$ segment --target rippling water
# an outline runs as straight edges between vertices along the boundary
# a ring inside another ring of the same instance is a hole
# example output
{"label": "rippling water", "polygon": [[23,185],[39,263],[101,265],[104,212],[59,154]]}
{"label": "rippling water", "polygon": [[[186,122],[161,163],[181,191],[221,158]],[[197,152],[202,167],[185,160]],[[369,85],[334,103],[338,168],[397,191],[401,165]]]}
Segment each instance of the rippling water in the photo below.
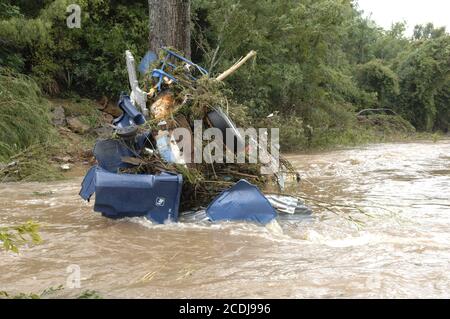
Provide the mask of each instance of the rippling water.
{"label": "rippling water", "polygon": [[[42,225],[43,245],[22,248],[20,255],[0,252],[0,289],[13,293],[41,291],[48,287],[66,284],[68,265],[80,265],[82,289],[65,289],[57,295],[68,298],[88,289],[97,290],[104,297],[206,297],[210,298],[269,297],[275,298],[324,297],[384,297],[391,298],[414,297],[450,298],[450,140],[436,143],[383,144],[344,150],[305,155],[294,155],[289,157],[305,177],[298,194],[314,199],[315,218],[309,219],[280,219],[282,233],[255,225],[242,223],[153,225],[142,219],[112,221],[92,212],[92,204],[85,204],[78,196],[80,178],[60,183],[32,183],[4,184],[0,186],[0,224],[9,225],[33,219]],[[340,207],[328,211],[322,202],[334,203]],[[363,207],[364,215],[348,205]],[[362,225],[348,220],[349,216],[360,221]]]}

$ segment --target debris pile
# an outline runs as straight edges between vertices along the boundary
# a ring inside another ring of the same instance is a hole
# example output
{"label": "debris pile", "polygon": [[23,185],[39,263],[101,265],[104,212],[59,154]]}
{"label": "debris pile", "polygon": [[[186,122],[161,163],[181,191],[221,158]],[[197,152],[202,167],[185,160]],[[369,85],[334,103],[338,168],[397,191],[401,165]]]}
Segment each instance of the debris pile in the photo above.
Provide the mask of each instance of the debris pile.
{"label": "debris pile", "polygon": [[272,202],[259,191],[274,186],[282,189],[287,178],[299,179],[298,175],[288,161],[273,156],[274,145],[268,143],[269,134],[265,133],[263,138],[267,143],[261,143],[261,137],[248,136],[240,130],[232,119],[238,119],[238,126],[244,129],[250,125],[245,107],[231,99],[222,81],[257,53],[252,52],[218,77],[212,79],[206,70],[171,49],[163,48],[158,58],[154,53],[149,53],[138,68],[145,77],[138,82],[132,55],[127,51],[127,65],[130,81],[131,95],[122,94],[118,104],[123,113],[111,123],[115,131],[111,138],[97,141],[93,152],[98,164],[89,170],[82,184],[81,197],[88,201],[94,192],[97,198],[93,209],[110,218],[145,216],[159,223],[169,220],[177,220],[179,212],[197,211],[207,207],[206,214],[210,221],[227,220],[249,220],[266,224],[276,217],[275,207],[294,213],[298,203],[297,199],[290,204],[285,201]]}
{"label": "debris pile", "polygon": [[[145,78],[142,85],[148,93],[147,108],[149,112],[148,121],[139,128],[141,132],[149,131],[153,133],[147,135],[150,151],[145,151],[132,158],[126,158],[122,160],[132,166],[119,169],[119,173],[136,174],[160,174],[164,171],[183,175],[183,188],[181,198],[181,210],[185,211],[207,206],[216,196],[242,179],[246,179],[250,183],[262,189],[271,184],[275,185],[277,181],[275,175],[261,175],[261,163],[250,163],[248,149],[245,150],[245,163],[238,163],[236,151],[233,155],[234,161],[229,161],[230,151],[223,140],[224,159],[211,163],[194,163],[191,158],[188,164],[178,161],[168,160],[159,147],[160,136],[165,132],[173,144],[172,133],[175,128],[184,128],[192,133],[194,129],[194,121],[200,120],[204,128],[214,127],[210,120],[209,114],[219,112],[234,119],[239,119],[238,125],[243,128],[249,124],[244,106],[230,99],[223,82],[209,77],[207,71],[183,58],[179,54],[167,49],[163,49],[159,59],[155,60]],[[286,172],[296,176],[296,172],[288,161],[281,161]],[[169,152],[178,152],[177,148],[173,149]],[[120,128],[116,137],[121,135]],[[185,157],[192,154],[181,154]],[[207,140],[202,143],[207,144]]]}

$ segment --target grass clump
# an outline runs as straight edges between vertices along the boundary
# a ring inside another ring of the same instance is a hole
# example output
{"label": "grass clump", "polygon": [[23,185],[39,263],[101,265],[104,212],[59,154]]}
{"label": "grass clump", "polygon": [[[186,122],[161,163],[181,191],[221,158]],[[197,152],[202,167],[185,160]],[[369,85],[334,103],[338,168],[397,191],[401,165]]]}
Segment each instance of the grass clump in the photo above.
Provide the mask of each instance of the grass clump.
{"label": "grass clump", "polygon": [[0,160],[4,161],[16,153],[25,149],[36,143],[48,142],[54,135],[54,130],[51,123],[50,105],[46,99],[42,97],[41,92],[35,81],[24,75],[16,74],[0,69]]}
{"label": "grass clump", "polygon": [[4,69],[0,69],[0,181],[32,180],[55,179],[60,177],[57,171],[49,162],[49,157],[55,149],[56,141],[56,132],[51,122],[50,103],[43,97],[39,88],[35,81],[24,75],[16,74]]}
{"label": "grass clump", "polygon": [[63,176],[59,169],[53,164],[51,162],[51,157],[59,152],[58,146],[49,142],[34,144],[20,152],[17,153],[8,159],[8,164],[1,164],[0,169],[0,182],[29,181],[44,181],[59,180],[63,178]]}

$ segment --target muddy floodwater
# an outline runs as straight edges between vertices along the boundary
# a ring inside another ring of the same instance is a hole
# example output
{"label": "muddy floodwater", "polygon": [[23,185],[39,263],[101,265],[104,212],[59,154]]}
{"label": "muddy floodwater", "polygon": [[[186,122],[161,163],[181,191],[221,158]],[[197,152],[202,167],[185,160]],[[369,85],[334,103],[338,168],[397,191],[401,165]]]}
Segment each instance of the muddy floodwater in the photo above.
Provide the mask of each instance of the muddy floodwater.
{"label": "muddy floodwater", "polygon": [[[17,224],[31,219],[40,223],[44,242],[37,246],[22,248],[20,254],[0,252],[0,291],[38,293],[49,287],[66,286],[55,296],[72,297],[85,290],[95,290],[105,297],[146,298],[241,298],[284,298],[323,297],[327,298],[358,297],[381,298],[427,297],[450,298],[450,140],[435,143],[429,142],[372,145],[344,150],[289,156],[304,178],[298,194],[326,203],[335,203],[338,207],[330,211],[317,201],[313,218],[284,217],[278,220],[283,232],[246,223],[192,224],[153,225],[143,219],[109,220],[92,211],[92,203],[84,203],[78,196],[81,177],[58,183],[24,183],[0,185],[0,225]],[[67,284],[71,264],[79,266],[81,277],[81,288],[70,289]],[[360,206],[365,214],[347,206]],[[364,224],[349,221],[349,216]]]}

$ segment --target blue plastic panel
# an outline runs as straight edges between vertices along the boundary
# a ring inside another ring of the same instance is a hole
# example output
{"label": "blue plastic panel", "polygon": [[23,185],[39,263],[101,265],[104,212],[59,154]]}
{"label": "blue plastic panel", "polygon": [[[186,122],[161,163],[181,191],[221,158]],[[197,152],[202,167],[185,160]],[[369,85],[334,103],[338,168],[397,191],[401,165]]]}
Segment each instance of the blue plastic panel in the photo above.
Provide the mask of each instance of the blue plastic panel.
{"label": "blue plastic panel", "polygon": [[122,162],[122,157],[133,157],[139,154],[123,142],[119,140],[111,139],[97,141],[94,148],[94,155],[100,167],[108,171],[113,172],[117,172],[119,168],[124,168],[132,166]]}
{"label": "blue plastic panel", "polygon": [[83,180],[81,189],[79,194],[84,200],[89,201],[91,197],[95,192],[95,176],[97,168],[97,166],[92,166],[86,174]]}
{"label": "blue plastic panel", "polygon": [[260,223],[265,225],[277,217],[277,213],[269,202],[259,189],[245,180],[241,180],[229,189],[223,192],[217,197],[213,201],[206,210],[207,216],[213,221],[250,221]]}

